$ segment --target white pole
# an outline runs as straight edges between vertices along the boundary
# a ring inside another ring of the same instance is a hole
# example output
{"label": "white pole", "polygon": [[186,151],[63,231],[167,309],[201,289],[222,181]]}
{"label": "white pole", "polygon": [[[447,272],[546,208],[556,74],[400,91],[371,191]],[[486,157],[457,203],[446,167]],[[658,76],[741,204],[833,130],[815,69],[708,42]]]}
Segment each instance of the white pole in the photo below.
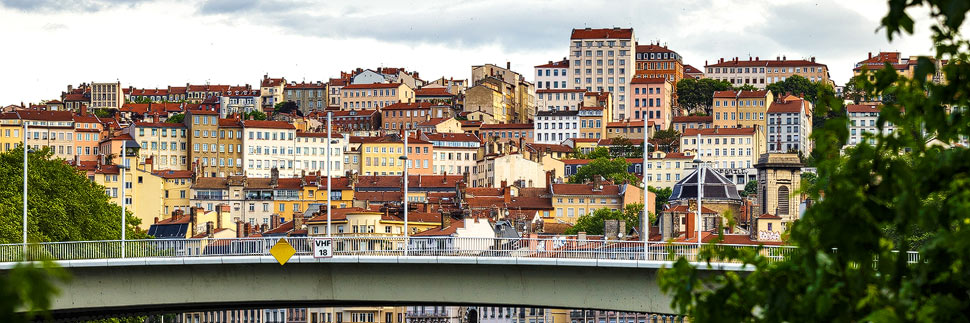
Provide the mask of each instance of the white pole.
{"label": "white pole", "polygon": [[28,158],[27,135],[28,127],[27,120],[22,120],[23,124],[23,143],[22,147],[23,151],[23,162],[24,160],[23,169],[23,216],[22,220],[23,234],[23,254],[24,260],[27,260],[27,200],[28,166]]}
{"label": "white pole", "polygon": [[125,256],[126,221],[125,217],[126,207],[126,198],[125,194],[126,180],[125,174],[127,170],[126,155],[126,143],[127,141],[123,139],[122,143],[121,156],[121,167],[119,167],[121,174],[121,180],[122,184],[121,193],[122,200],[121,213],[121,257],[124,258]]}
{"label": "white pole", "polygon": [[704,175],[704,163],[701,159],[701,136],[699,131],[696,139],[698,140],[697,146],[698,174],[698,189],[697,187],[698,195],[698,200],[696,212],[697,222],[697,242],[698,248],[697,252],[699,253],[702,242],[701,236],[702,230],[702,207]]}
{"label": "white pole", "polygon": [[644,118],[644,130],[643,128],[644,135],[642,168],[643,186],[643,195],[644,199],[642,223],[642,231],[644,255],[644,260],[647,260],[647,247],[649,236],[649,220],[648,177],[648,173],[647,169],[649,156],[649,137],[648,118]]}
{"label": "white pole", "polygon": [[332,152],[331,147],[331,127],[332,111],[328,111],[327,122],[327,168],[327,214],[327,238],[332,238],[331,217],[331,176],[332,178],[331,169],[331,157]]}
{"label": "white pole", "polygon": [[408,134],[406,130],[404,132],[404,162],[403,199],[403,204],[404,208],[403,212],[404,218],[404,239],[405,237],[404,255],[408,256],[409,243],[408,216],[408,162],[410,161],[408,157]]}

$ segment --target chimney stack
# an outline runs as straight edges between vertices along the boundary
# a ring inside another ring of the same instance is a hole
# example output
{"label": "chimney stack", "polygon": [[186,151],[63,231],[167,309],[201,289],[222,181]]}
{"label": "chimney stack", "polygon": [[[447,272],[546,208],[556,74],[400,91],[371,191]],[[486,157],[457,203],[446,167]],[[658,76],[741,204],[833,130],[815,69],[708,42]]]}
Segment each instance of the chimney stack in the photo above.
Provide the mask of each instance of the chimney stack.
{"label": "chimney stack", "polygon": [[304,218],[303,218],[302,214],[294,214],[293,217],[294,226],[293,230],[301,230],[303,225]]}
{"label": "chimney stack", "polygon": [[690,239],[696,238],[696,231],[695,227],[696,223],[695,218],[696,216],[692,214],[688,214],[685,216],[686,220],[685,237],[688,241],[689,243]]}
{"label": "chimney stack", "polygon": [[869,52],[868,54],[868,58],[871,59],[872,57],[872,52]]}
{"label": "chimney stack", "polygon": [[814,63],[815,63],[815,57],[813,57],[815,56],[811,57],[811,62]]}
{"label": "chimney stack", "polygon": [[510,65],[510,61],[507,61],[506,69],[510,70],[511,69]]}
{"label": "chimney stack", "polygon": [[245,235],[243,231],[244,228],[243,223],[242,221],[237,221],[236,224],[236,236],[237,238],[241,238],[245,237]]}
{"label": "chimney stack", "polygon": [[214,224],[212,221],[208,221],[207,223],[206,221],[206,226],[205,231],[207,239],[208,238],[213,238]]}

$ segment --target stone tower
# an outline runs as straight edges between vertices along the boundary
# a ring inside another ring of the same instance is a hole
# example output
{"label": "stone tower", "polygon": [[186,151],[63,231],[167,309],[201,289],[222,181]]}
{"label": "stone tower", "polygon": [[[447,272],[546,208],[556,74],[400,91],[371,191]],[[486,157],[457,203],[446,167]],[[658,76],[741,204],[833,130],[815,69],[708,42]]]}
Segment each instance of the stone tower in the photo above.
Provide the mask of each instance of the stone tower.
{"label": "stone tower", "polygon": [[802,165],[797,154],[776,154],[772,153],[761,155],[755,167],[758,173],[758,187],[757,194],[759,209],[759,214],[752,216],[752,220],[763,214],[771,214],[782,218],[782,223],[786,225],[798,219],[800,200],[798,192],[801,184],[800,175]]}

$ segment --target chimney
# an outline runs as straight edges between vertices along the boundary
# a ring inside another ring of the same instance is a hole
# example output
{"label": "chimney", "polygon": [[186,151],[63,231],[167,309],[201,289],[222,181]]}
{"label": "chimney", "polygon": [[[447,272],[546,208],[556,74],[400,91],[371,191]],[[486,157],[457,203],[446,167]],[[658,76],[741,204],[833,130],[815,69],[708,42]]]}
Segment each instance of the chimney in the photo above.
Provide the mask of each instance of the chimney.
{"label": "chimney", "polygon": [[236,236],[237,238],[241,238],[245,237],[245,235],[243,231],[244,228],[243,223],[242,221],[237,221],[236,224]]}
{"label": "chimney", "polygon": [[511,189],[510,187],[506,185],[506,181],[502,180],[502,186],[504,202],[507,204],[511,202]]}
{"label": "chimney", "polygon": [[271,215],[270,224],[270,229],[274,229],[279,225],[280,221],[280,217],[279,215],[274,213],[275,214]]}
{"label": "chimney", "polygon": [[152,223],[157,224],[159,220],[159,219],[158,217],[154,217],[154,222]]}
{"label": "chimney", "polygon": [[196,215],[199,210],[199,208],[195,207],[190,207],[189,213],[190,231],[194,232],[196,225],[197,218]]}
{"label": "chimney", "polygon": [[815,63],[815,57],[813,57],[815,56],[811,57],[811,62],[814,63]]}
{"label": "chimney", "polygon": [[279,169],[275,167],[271,169],[271,180],[270,185],[274,187],[277,186],[279,177]]}
{"label": "chimney", "polygon": [[546,188],[547,190],[551,191],[552,178],[553,174],[552,175],[552,170],[546,172],[545,180]]}
{"label": "chimney", "polygon": [[776,56],[776,61],[780,61],[781,59],[781,57],[780,56]]}
{"label": "chimney", "polygon": [[872,52],[869,52],[868,54],[868,58],[871,59],[872,57]]}
{"label": "chimney", "polygon": [[206,221],[206,226],[205,231],[207,239],[208,238],[213,238],[214,224],[212,221],[208,221],[207,223]]}
{"label": "chimney", "polygon": [[510,65],[510,61],[507,61],[506,69],[510,70],[511,69]]}
{"label": "chimney", "polygon": [[689,240],[696,237],[695,220],[696,215],[690,214],[688,214],[684,217],[686,218],[685,237],[688,241]]}
{"label": "chimney", "polygon": [[783,55],[782,58],[783,61],[787,60],[786,56]]}
{"label": "chimney", "polygon": [[760,61],[760,57],[756,56],[755,59],[755,61]]}
{"label": "chimney", "polygon": [[303,223],[304,219],[302,215],[303,214],[294,214],[293,218],[294,226],[293,230],[301,230],[304,222]]}

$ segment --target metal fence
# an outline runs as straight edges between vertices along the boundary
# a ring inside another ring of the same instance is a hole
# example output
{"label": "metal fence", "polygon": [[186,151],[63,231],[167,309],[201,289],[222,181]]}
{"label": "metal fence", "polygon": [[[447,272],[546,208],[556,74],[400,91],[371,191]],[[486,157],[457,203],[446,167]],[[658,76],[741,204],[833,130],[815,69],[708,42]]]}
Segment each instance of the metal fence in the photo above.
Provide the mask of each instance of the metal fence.
{"label": "metal fence", "polygon": [[[674,261],[682,257],[690,261],[702,261],[697,252],[713,251],[712,255],[722,255],[728,252],[753,253],[764,257],[769,261],[777,261],[799,249],[788,246],[765,246],[718,244],[705,244],[698,248],[698,244],[655,242],[647,243],[645,249],[643,241],[601,240],[582,240],[575,236],[567,236],[548,238],[518,238],[514,239],[490,238],[420,237],[358,236],[333,237],[332,256],[378,256],[395,257],[399,256],[541,258],[571,259]],[[24,258],[24,244],[0,244],[0,263],[27,260],[74,260],[128,258],[153,258],[227,256],[271,256],[270,250],[280,241],[281,237],[262,237],[256,238],[202,239],[169,239],[56,242],[29,244]],[[296,255],[308,256],[313,254],[313,240],[321,237],[284,237],[294,249]],[[738,263],[735,259],[713,258],[712,263]],[[912,252],[908,256],[909,262],[916,262],[920,259],[918,253]]]}

